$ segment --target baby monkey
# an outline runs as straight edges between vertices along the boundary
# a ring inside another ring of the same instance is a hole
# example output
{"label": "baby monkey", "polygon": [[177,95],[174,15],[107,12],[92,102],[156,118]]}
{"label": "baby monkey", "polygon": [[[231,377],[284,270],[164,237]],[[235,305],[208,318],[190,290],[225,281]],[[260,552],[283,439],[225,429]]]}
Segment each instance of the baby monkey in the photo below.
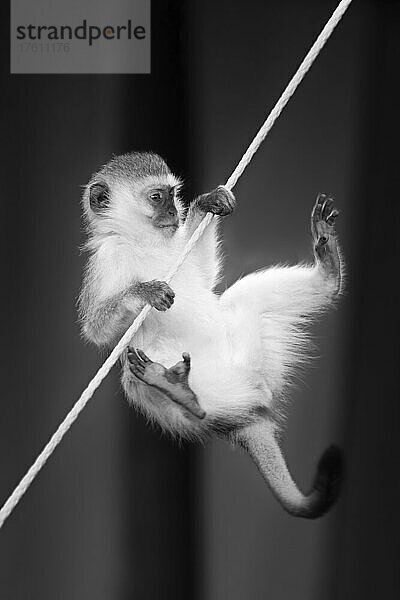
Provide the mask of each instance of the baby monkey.
{"label": "baby monkey", "polygon": [[[338,213],[331,198],[320,193],[310,217],[315,261],[311,266],[273,267],[243,277],[219,296],[214,292],[221,270],[218,231],[220,219],[232,213],[235,207],[234,195],[223,186],[196,198],[187,210],[179,197],[181,183],[160,156],[150,153],[132,153],[115,157],[92,177],[83,194],[83,208],[87,226],[89,256],[79,303],[83,335],[98,346],[112,347],[147,303],[154,308],[121,358],[123,387],[129,401],[149,418],[174,435],[191,439],[201,439],[211,434],[222,436],[246,449],[283,507],[293,515],[310,518],[322,516],[338,497],[342,474],[342,460],[340,450],[332,445],[322,456],[311,492],[306,495],[299,490],[290,473],[281,446],[287,392],[297,368],[306,360],[309,341],[306,329],[312,318],[333,305],[341,290],[341,263],[334,226]],[[215,217],[174,278],[171,287],[161,279],[172,268],[190,237],[207,212]]]}

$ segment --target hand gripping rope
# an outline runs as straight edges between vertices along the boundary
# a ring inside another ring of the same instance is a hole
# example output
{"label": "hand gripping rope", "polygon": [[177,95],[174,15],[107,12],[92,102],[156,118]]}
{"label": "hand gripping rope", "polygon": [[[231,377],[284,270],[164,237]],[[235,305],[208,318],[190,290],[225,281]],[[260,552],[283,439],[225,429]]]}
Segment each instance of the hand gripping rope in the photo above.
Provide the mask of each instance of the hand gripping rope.
{"label": "hand gripping rope", "polygon": [[[150,305],[146,305],[122,337],[106,360],[83,392],[78,400],[8,499],[0,510],[0,529],[42,468],[70,428],[118,359],[146,318],[151,309]],[[229,190],[233,188],[279,116],[310,68],[350,4],[352,0],[342,0],[321,32],[269,115],[259,130],[225,185]],[[212,214],[207,214],[192,235],[174,267],[165,277],[167,284],[171,281],[213,218]]]}

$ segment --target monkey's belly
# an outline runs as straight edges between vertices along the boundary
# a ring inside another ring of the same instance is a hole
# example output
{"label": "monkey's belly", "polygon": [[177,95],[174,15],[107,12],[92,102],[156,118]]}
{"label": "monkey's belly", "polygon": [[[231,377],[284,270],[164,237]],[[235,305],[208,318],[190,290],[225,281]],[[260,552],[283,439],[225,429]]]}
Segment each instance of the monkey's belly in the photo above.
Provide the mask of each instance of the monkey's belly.
{"label": "monkey's belly", "polygon": [[123,368],[122,382],[129,401],[146,414],[150,420],[157,421],[163,429],[184,437],[201,436],[209,431],[220,427],[227,428],[247,424],[253,417],[257,408],[271,406],[271,395],[264,382],[262,368],[261,338],[257,341],[255,336],[259,335],[259,321],[249,322],[249,315],[246,315],[246,329],[237,317],[222,312],[212,323],[213,327],[197,329],[195,319],[189,331],[193,335],[177,336],[178,327],[166,329],[159,328],[157,339],[147,340],[143,337],[140,341],[143,349],[154,362],[158,362],[168,368],[180,361],[182,352],[189,352],[191,359],[191,367],[188,384],[196,395],[200,405],[207,413],[204,421],[187,415],[184,410],[154,388],[137,382],[131,373],[126,363]]}

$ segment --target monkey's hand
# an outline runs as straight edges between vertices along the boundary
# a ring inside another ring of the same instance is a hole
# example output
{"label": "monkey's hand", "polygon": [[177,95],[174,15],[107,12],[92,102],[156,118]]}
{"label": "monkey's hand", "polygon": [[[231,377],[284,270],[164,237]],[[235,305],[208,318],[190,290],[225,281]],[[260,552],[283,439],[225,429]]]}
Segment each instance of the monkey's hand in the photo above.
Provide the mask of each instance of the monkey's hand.
{"label": "monkey's hand", "polygon": [[134,284],[131,290],[133,294],[140,297],[144,302],[149,304],[156,309],[160,311],[165,311],[171,307],[174,301],[175,294],[171,288],[167,283],[162,281],[152,280],[152,281]]}
{"label": "monkey's hand", "polygon": [[215,215],[226,216],[232,213],[235,207],[236,202],[234,194],[224,186],[218,186],[216,189],[206,194],[202,195],[197,199],[196,204],[197,208],[204,212],[210,212]]}

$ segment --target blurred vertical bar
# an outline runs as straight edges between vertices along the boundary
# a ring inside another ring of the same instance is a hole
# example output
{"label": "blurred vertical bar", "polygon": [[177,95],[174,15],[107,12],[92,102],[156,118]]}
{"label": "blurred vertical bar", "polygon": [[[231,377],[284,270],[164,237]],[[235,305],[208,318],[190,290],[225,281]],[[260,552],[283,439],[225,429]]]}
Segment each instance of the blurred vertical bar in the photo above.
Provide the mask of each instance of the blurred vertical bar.
{"label": "blurred vertical bar", "polygon": [[[367,127],[364,108],[371,90],[371,4],[354,2],[234,190],[238,199],[238,212],[223,224],[226,260],[225,277],[221,289],[243,274],[273,264],[311,260],[309,216],[318,191],[333,194],[342,214],[337,227],[349,271],[348,293],[339,307],[312,329],[320,350],[292,393],[285,442],[289,463],[301,488],[308,489],[320,454],[329,443],[346,444],[349,404],[348,391],[353,375],[348,372],[348,338],[361,300],[355,292],[360,242],[363,232],[359,227],[359,207],[373,200],[371,190],[360,192],[360,181],[364,176],[362,133]],[[192,54],[190,120],[195,131],[191,148],[196,190],[204,190],[225,181],[337,4],[337,0],[326,0],[242,3],[229,1],[195,0],[189,5]],[[202,451],[203,546],[202,577],[202,598],[209,600],[251,598],[281,600],[305,600],[327,598],[335,587],[332,578],[336,568],[337,532],[341,530],[346,494],[337,508],[320,521],[310,522],[288,516],[275,501],[251,462],[239,451],[232,451],[226,443],[215,440]],[[351,569],[351,557],[347,555],[347,566]],[[336,598],[355,597],[341,593]]]}
{"label": "blurred vertical bar", "polygon": [[348,459],[347,483],[336,531],[336,554],[333,565],[329,599],[347,598],[369,600],[380,598],[398,598],[400,594],[399,561],[399,538],[400,534],[399,431],[400,414],[398,368],[400,354],[399,339],[399,224],[398,173],[400,125],[399,109],[400,23],[400,2],[396,0],[371,0],[365,4],[368,18],[365,24],[365,52],[363,60],[369,67],[364,73],[360,109],[362,118],[359,145],[360,151],[356,194],[359,198],[359,209],[355,223],[359,241],[355,260],[350,273],[354,296],[350,326],[348,332],[346,380],[347,449]]}
{"label": "blurred vertical bar", "polygon": [[[0,433],[0,499],[6,498],[73,403],[102,360],[95,349],[86,347],[80,340],[75,308],[84,261],[78,250],[84,240],[79,203],[81,188],[92,172],[116,153],[150,149],[163,155],[179,175],[187,169],[187,128],[181,43],[182,11],[179,1],[152,0],[152,75],[122,76],[10,76],[8,56],[8,17],[6,4],[1,7],[1,97],[0,101],[2,186],[2,254],[3,290],[1,297],[2,360],[2,387]],[[128,407],[119,390],[117,368],[100,389],[5,526],[0,535],[0,597],[6,600],[72,598],[104,600],[139,598],[195,598],[193,523],[193,451],[153,431]]]}

